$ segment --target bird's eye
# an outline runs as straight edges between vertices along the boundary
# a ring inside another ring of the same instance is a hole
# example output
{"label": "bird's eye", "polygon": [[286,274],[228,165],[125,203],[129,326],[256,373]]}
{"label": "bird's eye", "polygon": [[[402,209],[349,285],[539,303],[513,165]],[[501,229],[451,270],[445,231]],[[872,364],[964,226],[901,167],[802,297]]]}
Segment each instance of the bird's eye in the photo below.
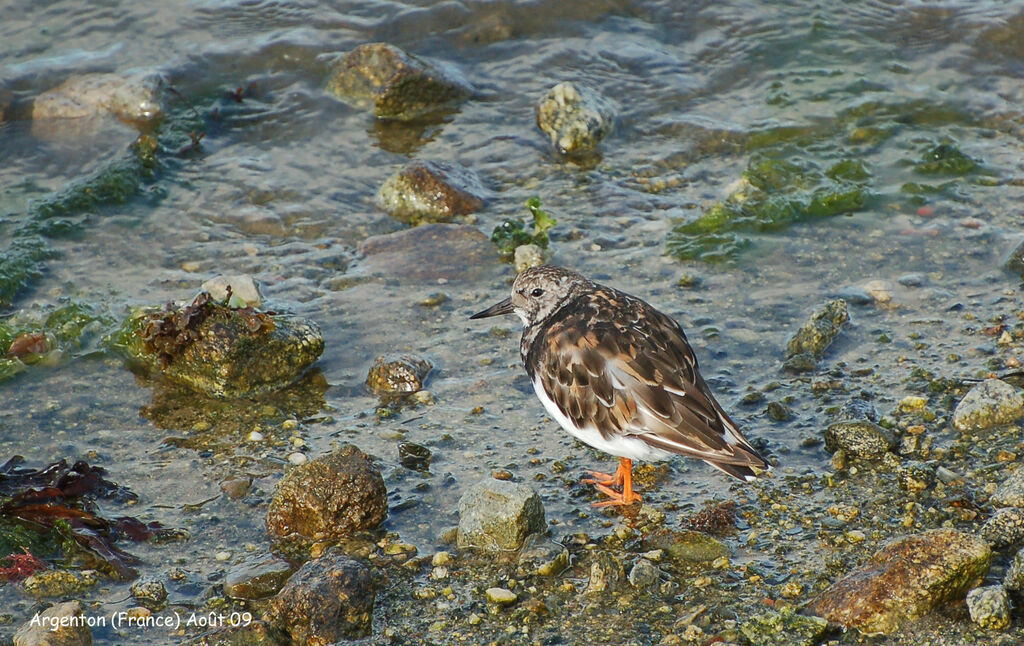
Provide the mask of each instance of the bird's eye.
{"label": "bird's eye", "polygon": [[544,291],[544,290],[540,288],[536,288],[532,290],[531,295],[534,297],[539,297],[543,295]]}

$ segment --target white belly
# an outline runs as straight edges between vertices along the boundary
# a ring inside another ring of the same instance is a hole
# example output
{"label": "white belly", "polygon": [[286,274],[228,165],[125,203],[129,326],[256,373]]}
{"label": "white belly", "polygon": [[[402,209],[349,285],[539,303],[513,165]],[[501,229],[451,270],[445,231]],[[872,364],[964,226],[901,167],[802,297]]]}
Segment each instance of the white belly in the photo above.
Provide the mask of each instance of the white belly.
{"label": "white belly", "polygon": [[569,433],[581,441],[599,450],[614,456],[636,460],[659,460],[671,457],[671,453],[651,446],[644,442],[636,436],[615,434],[606,438],[593,426],[581,429],[576,427],[569,418],[562,413],[554,402],[548,397],[541,384],[539,379],[535,379],[533,383],[535,392],[549,415],[554,419]]}

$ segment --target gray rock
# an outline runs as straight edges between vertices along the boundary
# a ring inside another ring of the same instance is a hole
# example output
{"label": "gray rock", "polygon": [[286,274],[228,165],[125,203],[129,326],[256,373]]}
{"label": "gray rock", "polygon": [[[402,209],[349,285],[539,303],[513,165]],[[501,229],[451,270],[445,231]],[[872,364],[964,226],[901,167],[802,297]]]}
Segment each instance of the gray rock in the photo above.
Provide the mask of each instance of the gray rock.
{"label": "gray rock", "polygon": [[1000,585],[993,585],[973,589],[967,595],[966,600],[970,616],[973,621],[983,628],[991,630],[1002,630],[1010,627],[1010,606],[1006,589]]}
{"label": "gray rock", "polygon": [[955,428],[961,431],[978,431],[1010,423],[1024,415],[1024,402],[1018,390],[1006,382],[996,379],[987,379],[974,386],[964,397],[957,406],[953,414],[952,423]]}
{"label": "gray rock", "polygon": [[1024,239],[1021,239],[1011,248],[1003,259],[1002,264],[1002,268],[1008,272],[1020,276],[1024,276]]}
{"label": "gray rock", "polygon": [[848,455],[863,459],[873,459],[881,457],[895,446],[895,439],[892,432],[868,420],[860,421],[845,421],[832,424],[825,429],[824,437],[826,450],[832,453],[840,449],[844,449]]}
{"label": "gray rock", "polygon": [[545,528],[545,518],[543,506],[537,493],[528,485],[509,481],[500,481],[489,478],[471,487],[459,501],[458,547],[472,547],[495,551],[519,549],[530,534],[543,532]]}
{"label": "gray rock", "polygon": [[375,598],[375,591],[372,574],[366,566],[333,549],[320,558],[308,561],[292,576],[278,594],[271,601],[268,613],[275,625],[288,634],[293,644],[328,644],[347,639],[355,639],[370,636],[371,622]]}
{"label": "gray rock", "polygon": [[1024,549],[1018,550],[1008,567],[1004,576],[1003,584],[1006,589],[1018,592],[1024,591]]}
{"label": "gray rock", "polygon": [[828,623],[825,619],[815,616],[806,616],[795,614],[791,609],[780,612],[769,612],[751,616],[744,620],[740,627],[740,632],[753,644],[760,646],[811,646],[817,644],[827,629]]}
{"label": "gray rock", "polygon": [[384,519],[388,511],[387,492],[380,472],[363,452],[351,445],[347,445],[327,455],[322,456],[292,470],[279,483],[267,511],[266,526],[271,537],[279,540],[343,538],[355,532],[376,528]]}
{"label": "gray rock", "polygon": [[794,333],[788,342],[785,355],[785,359],[790,359],[798,355],[809,354],[816,360],[820,360],[828,347],[838,334],[841,328],[849,319],[847,304],[843,299],[835,299],[826,304],[822,309],[814,313],[804,325]]}
{"label": "gray rock", "polygon": [[877,410],[873,404],[863,399],[858,398],[846,401],[840,409],[838,415],[837,419],[843,421],[854,421],[867,420],[871,422],[878,422],[878,416]]}
{"label": "gray rock", "polygon": [[486,191],[476,173],[456,163],[439,161],[417,161],[410,163],[383,183],[378,194],[378,202],[381,208],[395,218],[415,225],[427,222],[446,222],[457,216],[476,212],[484,206]]}
{"label": "gray rock", "polygon": [[472,225],[435,223],[423,225],[389,234],[371,236],[359,244],[358,250],[366,258],[353,273],[401,280],[408,284],[431,284],[435,289],[440,279],[450,283],[463,282],[476,284],[491,277],[496,278],[505,271],[489,238]]}
{"label": "gray rock", "polygon": [[226,596],[236,599],[246,599],[253,600],[269,597],[277,593],[296,569],[291,564],[270,554],[265,554],[251,557],[231,568],[225,576],[223,584],[223,591]]}
{"label": "gray rock", "polygon": [[258,307],[263,301],[257,285],[253,277],[247,274],[237,274],[235,275],[219,275],[202,283],[200,290],[209,293],[215,300],[222,301],[226,300],[228,296],[228,289],[231,289],[231,299],[228,303],[228,307]]}
{"label": "gray rock", "polygon": [[569,552],[562,544],[554,542],[540,534],[533,534],[527,538],[520,552],[518,560],[518,570],[521,576],[537,575],[542,576],[557,576],[569,566],[570,560]]}
{"label": "gray rock", "polygon": [[897,278],[898,283],[906,287],[921,287],[927,283],[927,280],[923,273],[910,273],[908,274],[904,274]]}
{"label": "gray rock", "polygon": [[830,586],[810,600],[803,610],[805,614],[820,616],[846,629],[855,628],[866,634],[887,634],[897,631],[906,621],[918,618],[947,603],[959,602],[967,591],[980,583],[989,569],[992,553],[986,542],[968,534],[950,529],[937,529],[896,539],[885,544],[862,566]]}
{"label": "gray rock", "polygon": [[661,574],[661,570],[650,561],[644,558],[636,560],[628,575],[628,580],[631,585],[636,588],[644,588],[655,584],[660,580]]}
{"label": "gray rock", "polygon": [[332,71],[327,83],[327,91],[359,108],[371,108],[375,116],[382,119],[411,120],[428,114],[452,109],[474,93],[472,86],[451,66],[433,63],[386,43],[368,43],[359,46],[342,57]]}
{"label": "gray rock", "polygon": [[164,116],[163,93],[167,80],[159,73],[142,71],[127,74],[107,73],[88,74],[72,77],[60,85],[36,96],[32,106],[32,120],[39,121],[54,119],[83,119],[108,114],[127,122],[144,124],[160,120]]}
{"label": "gray rock", "polygon": [[1024,539],[1024,508],[1014,507],[1005,507],[997,510],[982,526],[980,532],[981,536],[992,545],[993,549],[1001,549],[1005,547],[1019,545]]}
{"label": "gray rock", "polygon": [[620,583],[626,576],[622,564],[611,553],[601,551],[596,553],[590,569],[590,575],[587,587],[585,591],[588,594],[614,593]]}
{"label": "gray rock", "polygon": [[163,606],[167,598],[167,592],[163,583],[156,579],[146,578],[135,581],[130,587],[130,594],[139,604],[151,610],[155,610]]}
{"label": "gray rock", "polygon": [[851,286],[841,287],[837,295],[849,304],[860,305],[872,304],[875,301],[865,288],[861,286]]}
{"label": "gray rock", "polygon": [[30,621],[21,626],[13,637],[13,646],[90,646],[92,642],[91,630],[85,623],[85,615],[82,603],[78,601],[68,601],[54,605],[39,613],[37,622]]}
{"label": "gray rock", "polygon": [[569,82],[564,82],[556,85],[543,97],[537,107],[536,118],[539,128],[547,135],[558,152],[562,154],[578,154],[593,150],[601,140],[611,132],[614,121],[615,109],[611,102],[589,88]]}
{"label": "gray rock", "polygon": [[1007,477],[989,499],[990,503],[997,507],[1020,507],[1024,508],[1024,468],[1019,468]]}

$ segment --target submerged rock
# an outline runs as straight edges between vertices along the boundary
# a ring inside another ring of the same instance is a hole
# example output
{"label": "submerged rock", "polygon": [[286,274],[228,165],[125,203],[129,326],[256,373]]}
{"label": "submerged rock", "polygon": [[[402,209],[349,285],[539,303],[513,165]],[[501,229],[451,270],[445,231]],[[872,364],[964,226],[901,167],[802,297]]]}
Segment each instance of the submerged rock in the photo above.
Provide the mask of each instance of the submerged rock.
{"label": "submerged rock", "polygon": [[80,119],[109,114],[129,123],[146,123],[158,121],[164,117],[163,93],[167,82],[161,74],[143,71],[129,74],[107,73],[87,74],[70,78],[58,86],[36,96],[32,103],[32,119],[38,121],[54,119]]}
{"label": "submerged rock", "polygon": [[891,431],[869,420],[836,422],[827,427],[824,434],[825,448],[832,453],[841,449],[851,456],[863,459],[873,459],[881,457],[895,446],[895,439]]}
{"label": "submerged rock", "polygon": [[165,587],[161,581],[151,578],[145,578],[134,582],[130,587],[130,593],[133,598],[140,605],[152,610],[156,610],[162,607],[165,603],[167,599],[167,592]]}
{"label": "submerged rock", "polygon": [[1024,542],[1024,508],[1014,507],[1004,507],[997,510],[982,526],[980,532],[981,536],[996,549],[1001,549],[1008,546],[1014,546]]}
{"label": "submerged rock", "polygon": [[343,640],[363,638],[370,635],[372,614],[375,598],[375,590],[372,574],[366,566],[340,553],[329,551],[325,556],[306,562],[288,581],[284,587],[271,602],[269,612],[273,622],[289,635],[291,643],[310,646],[324,646]]}
{"label": "submerged rock", "polygon": [[161,373],[169,379],[213,397],[222,398],[250,397],[280,389],[298,380],[323,352],[323,340],[319,328],[311,321],[285,315],[261,312],[250,307],[232,308],[216,302],[204,291],[190,305],[157,310],[147,308],[135,312],[125,321],[112,344],[126,353],[134,362],[150,372]]}
{"label": "submerged rock", "polygon": [[947,603],[960,601],[968,590],[982,581],[988,570],[992,555],[987,543],[971,535],[951,529],[936,529],[890,541],[874,554],[868,562],[832,585],[811,600],[804,609],[805,613],[822,617],[845,628],[856,628],[866,634],[891,633],[897,630],[904,620],[918,618]]}
{"label": "submerged rock", "polygon": [[446,222],[457,216],[473,213],[483,207],[486,192],[477,174],[457,163],[437,161],[413,161],[386,181],[379,191],[378,200],[381,208],[397,219],[416,225],[425,222]]}
{"label": "submerged rock", "polygon": [[663,549],[672,560],[685,564],[709,563],[718,558],[729,555],[729,549],[725,544],[711,536],[702,532],[694,530],[687,530],[679,531],[667,528],[659,528],[644,538],[644,550]]}
{"label": "submerged rock", "polygon": [[1003,259],[1002,266],[1004,270],[1017,276],[1024,277],[1024,239],[1020,239]]}
{"label": "submerged rock", "polygon": [[461,224],[431,223],[389,234],[371,236],[359,244],[358,250],[365,258],[355,273],[430,284],[435,288],[439,279],[447,282],[468,281],[478,282],[489,275],[497,276],[503,271],[493,247],[488,238],[475,227]]}
{"label": "submerged rock", "polygon": [[459,519],[457,539],[458,546],[463,548],[472,547],[495,551],[519,549],[530,534],[542,532],[546,529],[544,510],[540,498],[532,488],[525,484],[496,480],[488,478],[470,488],[459,501]]}
{"label": "submerged rock", "polygon": [[978,431],[1010,423],[1024,416],[1024,400],[1018,390],[1011,385],[998,379],[987,379],[977,384],[967,393],[954,410],[952,421],[953,426],[959,431]]}
{"label": "submerged rock", "polygon": [[368,373],[366,384],[371,391],[379,396],[396,395],[413,393],[422,389],[427,376],[433,367],[431,363],[425,359],[411,354],[394,354],[380,357],[375,360]]}
{"label": "submerged rock", "polygon": [[13,646],[91,646],[92,642],[91,630],[85,623],[85,614],[83,604],[78,601],[66,601],[52,606],[41,612],[30,621],[20,627],[13,637]]}
{"label": "submerged rock", "polygon": [[835,299],[826,304],[822,309],[814,313],[804,325],[794,333],[788,342],[785,357],[788,363],[801,356],[807,355],[817,361],[822,358],[827,348],[838,334],[843,324],[849,320],[847,304],[843,299]]}
{"label": "submerged rock", "polygon": [[519,576],[537,575],[542,576],[556,576],[566,569],[570,563],[570,557],[568,551],[562,544],[554,542],[540,534],[533,534],[528,537],[519,554],[518,563]]}
{"label": "submerged rock", "polygon": [[434,64],[386,43],[367,43],[345,54],[333,69],[327,83],[328,91],[360,108],[371,108],[376,117],[385,119],[410,120],[433,112],[450,109],[473,94],[473,88],[453,67]]}
{"label": "submerged rock", "polygon": [[1011,622],[1009,601],[1006,589],[1000,585],[993,585],[973,589],[967,595],[966,600],[971,620],[983,628],[991,630],[1002,630],[1008,628]]}
{"label": "submerged rock", "polygon": [[538,127],[550,138],[552,143],[559,153],[568,155],[583,153],[593,150],[611,131],[614,123],[615,111],[611,102],[590,88],[569,82],[564,82],[556,85],[542,98],[536,109],[536,119]]}
{"label": "submerged rock", "polygon": [[95,586],[99,579],[99,573],[94,570],[85,570],[79,573],[72,571],[55,569],[43,571],[28,577],[22,583],[22,589],[27,593],[38,598],[53,597],[64,597],[81,592]]}
{"label": "submerged rock", "polygon": [[223,584],[223,591],[226,596],[236,599],[245,599],[252,600],[265,598],[273,595],[279,591],[294,571],[294,567],[286,561],[269,554],[251,557],[239,564],[234,566],[226,573]]}
{"label": "submerged rock", "polygon": [[817,643],[827,630],[828,622],[820,617],[799,615],[788,609],[781,612],[768,612],[751,616],[745,619],[740,626],[740,632],[753,644],[760,646],[812,646]]}
{"label": "submerged rock", "polygon": [[372,529],[379,525],[388,514],[387,492],[380,472],[363,452],[350,444],[295,468],[281,480],[267,510],[266,523],[269,534],[276,539],[302,538],[319,540],[345,537],[355,532]]}

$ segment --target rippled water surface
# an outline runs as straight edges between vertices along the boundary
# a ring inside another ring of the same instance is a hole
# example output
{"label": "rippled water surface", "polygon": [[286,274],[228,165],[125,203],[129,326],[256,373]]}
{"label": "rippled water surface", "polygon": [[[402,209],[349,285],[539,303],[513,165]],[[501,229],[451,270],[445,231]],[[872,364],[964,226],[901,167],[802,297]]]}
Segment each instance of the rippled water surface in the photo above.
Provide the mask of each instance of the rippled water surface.
{"label": "rippled water surface", "polygon": [[[379,185],[412,158],[457,161],[479,173],[492,196],[468,222],[488,235],[505,218],[527,216],[522,202],[536,194],[556,220],[552,260],[648,300],[684,324],[712,386],[752,438],[763,438],[782,476],[828,470],[830,456],[814,441],[827,421],[825,408],[843,403],[815,393],[812,383],[842,380],[847,393],[865,392],[884,414],[909,392],[903,384],[915,367],[955,378],[1014,365],[1017,350],[979,332],[996,315],[1016,312],[1019,278],[1000,270],[1001,258],[1017,241],[1021,221],[1024,9],[1012,3],[978,2],[438,2],[48,2],[9,0],[0,4],[0,98],[26,99],[85,72],[159,71],[169,79],[168,110],[196,110],[205,133],[199,148],[174,158],[140,196],[83,215],[79,234],[49,241],[57,254],[11,309],[45,309],[70,296],[121,317],[129,306],[191,299],[202,281],[219,273],[250,273],[260,281],[270,307],[314,319],[323,329],[327,348],[307,382],[313,403],[242,402],[232,414],[252,412],[249,427],[218,426],[222,409],[171,394],[130,372],[114,355],[69,356],[0,384],[0,462],[18,453],[31,465],[84,456],[140,495],[132,514],[190,531],[188,543],[131,546],[150,576],[184,563],[199,583],[181,602],[194,604],[227,566],[214,555],[230,551],[230,562],[268,546],[262,516],[295,445],[312,457],[350,441],[380,460],[393,508],[385,527],[429,554],[457,519],[456,502],[467,486],[503,468],[540,491],[555,534],[607,531],[578,478],[586,467],[612,467],[611,459],[570,440],[544,414],[519,364],[516,320],[469,321],[466,316],[505,296],[513,270],[497,261],[457,268],[443,283],[402,266],[376,279],[356,248],[366,238],[406,227],[375,206]],[[749,245],[722,263],[666,256],[669,233],[727,197],[754,158],[786,159],[823,169],[842,159],[862,160],[869,174],[862,209],[740,235]],[[16,119],[0,123],[0,237],[26,225],[30,204],[123,158],[138,129],[112,120],[78,128]],[[440,120],[409,124],[383,123],[324,92],[330,63],[359,44],[380,41],[457,66],[479,94]],[[617,103],[616,128],[593,158],[575,161],[558,158],[535,125],[534,106],[548,88],[565,79],[588,85]],[[785,340],[817,306],[871,280],[885,281],[892,301],[850,305],[852,319],[815,374],[799,379],[780,371]],[[372,358],[395,349],[423,354],[436,365],[427,386],[436,400],[378,422],[375,400],[362,385]],[[645,500],[692,510],[734,486],[705,465],[679,459]],[[978,163],[971,173],[923,176],[915,167],[938,146],[954,147]],[[406,471],[398,462],[397,441],[425,444],[434,454],[429,477]],[[32,603],[13,586],[2,586],[0,604],[15,620],[0,630],[5,636],[31,616]],[[126,585],[107,581],[88,595],[107,612],[125,606]],[[253,493],[239,502],[220,497],[219,482],[238,474],[255,477]],[[768,402],[785,402],[793,419],[776,422],[764,412]],[[243,439],[257,425],[275,440],[253,447]],[[418,304],[438,290],[449,296],[440,306]],[[742,406],[743,395],[764,390],[763,401]],[[112,632],[96,632],[96,643],[118,643]],[[298,431],[279,430],[288,417],[300,419]],[[679,287],[681,276],[698,276],[696,287]]]}

